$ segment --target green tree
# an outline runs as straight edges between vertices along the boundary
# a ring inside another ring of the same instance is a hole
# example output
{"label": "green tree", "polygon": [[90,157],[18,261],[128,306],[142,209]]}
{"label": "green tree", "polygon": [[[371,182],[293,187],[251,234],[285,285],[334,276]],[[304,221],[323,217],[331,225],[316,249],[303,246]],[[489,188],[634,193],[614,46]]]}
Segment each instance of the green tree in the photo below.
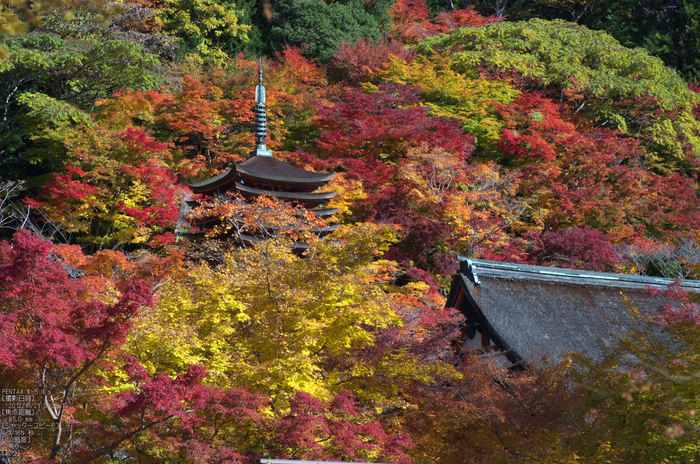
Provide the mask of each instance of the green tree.
{"label": "green tree", "polygon": [[521,93],[504,81],[482,78],[473,79],[450,69],[450,61],[420,57],[410,64],[400,58],[391,56],[384,71],[379,74],[384,81],[400,84],[416,85],[421,88],[423,97],[431,110],[431,116],[455,118],[462,121],[465,130],[475,135],[478,143],[494,142],[499,136],[502,125],[495,114],[494,102],[509,104]]}
{"label": "green tree", "polygon": [[197,62],[204,62],[221,66],[226,64],[232,52],[248,40],[247,34],[251,26],[247,24],[243,24],[241,20],[243,13],[240,9],[236,8],[236,2],[229,0],[159,0],[155,2],[156,20],[162,27],[162,32],[178,37],[180,41],[176,53],[182,58],[191,59]]}
{"label": "green tree", "polygon": [[[72,9],[87,6],[100,12],[103,19],[109,16],[109,8],[104,8],[107,2],[103,0],[50,0],[39,2],[33,2],[25,0],[2,0],[0,3],[0,34],[17,34],[24,33],[35,27],[42,25],[43,16],[48,13],[53,13],[59,11],[65,14],[65,18],[69,20],[73,17]],[[0,58],[5,58],[7,54],[7,50],[0,47]]]}
{"label": "green tree", "polygon": [[700,45],[698,41],[700,36],[700,5],[692,0],[622,0],[614,2],[606,2],[602,0],[530,0],[528,15],[550,19],[558,18],[568,20],[598,30],[604,30],[628,47],[645,47],[651,54],[660,58],[669,66],[673,67],[687,80],[700,80],[700,64],[696,51]]}
{"label": "green tree", "polygon": [[479,73],[512,80],[517,87],[526,90],[544,90],[570,105],[572,111],[588,115],[600,126],[618,128],[632,136],[644,138],[652,147],[652,152],[666,158],[680,160],[700,153],[700,124],[691,111],[699,99],[678,74],[644,49],[628,49],[606,33],[559,20],[549,21],[535,19],[524,22],[501,22],[478,28],[462,28],[449,34],[426,39],[417,49],[424,54],[447,52],[452,57],[454,70],[474,77]]}
{"label": "green tree", "polygon": [[[7,177],[18,177],[53,170],[51,163],[44,163],[43,154],[33,152],[34,145],[29,138],[33,133],[81,122],[88,122],[91,117],[82,111],[90,108],[97,99],[107,97],[117,90],[127,88],[154,88],[160,81],[156,71],[160,63],[157,56],[144,52],[143,46],[134,42],[115,40],[86,39],[82,40],[65,39],[53,34],[35,32],[24,36],[8,37],[3,40],[3,44],[11,53],[10,58],[0,62],[0,166]],[[39,169],[32,168],[30,163],[39,163]]]}
{"label": "green tree", "polygon": [[591,21],[587,24],[594,29],[603,28],[626,46],[643,46],[652,54],[662,59],[666,65],[673,67],[688,80],[700,80],[700,59],[696,51],[700,48],[700,4],[692,0],[627,0],[620,2],[607,2],[604,15],[596,21]]}
{"label": "green tree", "polygon": [[382,33],[382,25],[380,20],[368,11],[360,1],[337,2],[327,3],[323,0],[294,0],[277,4],[273,12],[275,21],[270,30],[272,42],[279,51],[285,44],[300,47],[304,54],[308,57],[323,61],[331,58],[337,47],[343,43],[354,43],[361,39],[366,39],[376,42],[380,40]]}
{"label": "green tree", "polygon": [[41,32],[53,34],[68,40],[116,40],[136,43],[142,46],[145,52],[157,55],[162,59],[172,59],[172,54],[177,38],[163,34],[155,20],[156,11],[144,4],[133,2],[125,2],[110,8],[108,17],[104,8],[99,8],[99,3],[85,5],[71,9],[70,11],[62,10],[49,11],[42,15]]}

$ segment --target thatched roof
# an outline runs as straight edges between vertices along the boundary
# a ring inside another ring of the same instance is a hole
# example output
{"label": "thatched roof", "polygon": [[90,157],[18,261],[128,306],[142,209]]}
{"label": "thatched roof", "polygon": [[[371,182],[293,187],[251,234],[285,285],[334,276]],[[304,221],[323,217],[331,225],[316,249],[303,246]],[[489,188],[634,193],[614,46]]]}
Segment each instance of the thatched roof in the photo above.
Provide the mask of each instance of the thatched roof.
{"label": "thatched roof", "polygon": [[[666,300],[649,295],[647,288],[666,288],[673,280],[650,277],[533,266],[460,258],[460,272],[455,276],[447,305],[458,308],[467,318],[468,335],[473,336],[477,325],[484,330],[500,349],[506,352],[510,361],[514,363],[545,358],[556,360],[573,351],[581,352],[593,357],[601,355],[600,343],[609,344],[639,323],[629,310],[632,306],[642,314],[654,314]],[[700,293],[700,281],[687,281],[681,284],[686,291]]]}

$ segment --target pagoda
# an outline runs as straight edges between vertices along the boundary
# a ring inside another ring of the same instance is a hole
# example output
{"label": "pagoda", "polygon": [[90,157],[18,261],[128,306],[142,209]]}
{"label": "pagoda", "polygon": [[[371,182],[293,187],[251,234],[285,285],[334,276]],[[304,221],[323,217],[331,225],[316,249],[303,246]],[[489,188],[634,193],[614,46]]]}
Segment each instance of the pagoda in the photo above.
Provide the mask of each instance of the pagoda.
{"label": "pagoda", "polygon": [[[327,203],[338,193],[321,191],[335,176],[335,174],[312,172],[295,166],[275,158],[272,152],[266,148],[267,134],[266,95],[263,82],[262,59],[260,59],[259,80],[255,94],[255,124],[254,128],[256,147],[247,160],[216,176],[203,181],[187,185],[194,193],[210,196],[230,192],[237,193],[248,202],[263,194],[304,208],[319,217],[329,218],[337,212],[338,208],[327,208]],[[202,227],[210,227],[218,221],[214,217],[196,221],[195,225]],[[339,226],[335,224],[325,228],[311,231],[321,236],[331,233]],[[240,234],[243,241],[254,243],[263,240],[259,237],[251,237]],[[303,244],[298,245],[303,248]]]}

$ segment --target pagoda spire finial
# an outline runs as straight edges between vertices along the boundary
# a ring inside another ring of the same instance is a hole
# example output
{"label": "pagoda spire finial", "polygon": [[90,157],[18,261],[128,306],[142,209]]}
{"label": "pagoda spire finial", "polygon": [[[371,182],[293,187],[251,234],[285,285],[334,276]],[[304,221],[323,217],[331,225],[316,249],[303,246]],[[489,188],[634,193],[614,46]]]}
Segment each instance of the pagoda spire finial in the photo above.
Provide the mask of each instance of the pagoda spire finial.
{"label": "pagoda spire finial", "polygon": [[266,149],[267,132],[266,97],[265,88],[263,84],[263,78],[262,57],[259,58],[259,83],[256,87],[255,98],[256,105],[254,110],[255,114],[255,132],[256,146],[255,155],[260,156],[272,156],[272,152]]}

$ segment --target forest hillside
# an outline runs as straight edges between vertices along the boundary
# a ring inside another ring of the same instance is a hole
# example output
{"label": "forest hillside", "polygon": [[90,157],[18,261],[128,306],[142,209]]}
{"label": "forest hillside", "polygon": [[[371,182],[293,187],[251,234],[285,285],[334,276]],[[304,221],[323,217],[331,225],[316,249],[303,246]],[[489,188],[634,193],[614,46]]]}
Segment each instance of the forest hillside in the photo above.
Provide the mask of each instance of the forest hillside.
{"label": "forest hillside", "polygon": [[[484,353],[464,351],[463,315],[444,304],[459,257],[681,279],[700,279],[700,63],[700,7],[690,0],[483,0],[474,2],[445,0],[122,0],[108,3],[81,0],[1,1],[0,10],[0,463],[251,463],[260,458],[400,463],[653,463],[698,461],[700,310],[693,299],[672,285],[656,315],[646,317],[628,305],[637,328],[593,360],[574,352],[561,361],[539,359],[517,369],[505,369]],[[225,172],[254,151],[253,114],[260,71],[266,88],[267,146],[277,159],[309,171],[332,173],[334,219],[312,217],[297,206],[266,197],[248,203],[232,194],[206,200],[187,187]],[[242,241],[241,222],[267,236],[257,244]],[[337,223],[331,236],[312,233]]]}

